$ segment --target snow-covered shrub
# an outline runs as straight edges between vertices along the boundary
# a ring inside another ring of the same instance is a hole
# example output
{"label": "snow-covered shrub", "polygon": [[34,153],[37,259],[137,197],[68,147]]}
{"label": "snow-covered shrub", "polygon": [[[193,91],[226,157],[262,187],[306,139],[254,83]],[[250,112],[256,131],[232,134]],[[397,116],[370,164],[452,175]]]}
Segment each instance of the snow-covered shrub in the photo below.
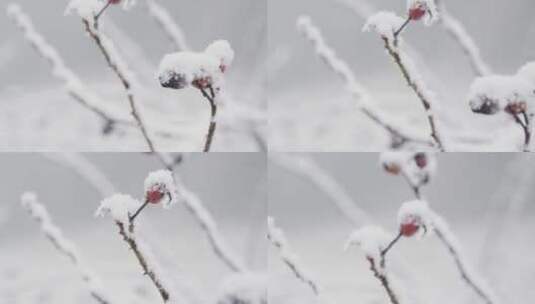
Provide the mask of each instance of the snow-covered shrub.
{"label": "snow-covered shrub", "polygon": [[216,304],[268,304],[267,295],[267,275],[256,273],[238,273],[227,276],[220,285]]}

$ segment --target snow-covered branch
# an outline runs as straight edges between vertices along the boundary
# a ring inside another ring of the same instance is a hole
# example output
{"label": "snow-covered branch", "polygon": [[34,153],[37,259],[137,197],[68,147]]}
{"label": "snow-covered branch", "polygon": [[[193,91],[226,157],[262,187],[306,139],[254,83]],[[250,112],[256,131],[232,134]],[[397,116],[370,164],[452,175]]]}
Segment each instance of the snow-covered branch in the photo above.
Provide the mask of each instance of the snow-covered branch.
{"label": "snow-covered branch", "polygon": [[143,205],[138,201],[128,195],[120,194],[116,194],[102,201],[100,207],[96,210],[96,215],[101,216],[110,215],[119,229],[119,233],[132,251],[138,261],[144,272],[150,279],[158,291],[164,303],[169,301],[174,298],[170,293],[171,285],[166,281],[160,266],[153,255],[148,245],[143,242],[136,234],[135,225],[133,220],[134,214],[140,210]]}
{"label": "snow-covered branch", "polygon": [[429,90],[420,73],[411,59],[400,47],[401,41],[399,36],[399,31],[405,24],[404,20],[393,13],[387,12],[379,12],[368,19],[363,29],[365,31],[376,31],[381,37],[384,42],[384,46],[388,53],[392,58],[394,62],[398,67],[407,83],[417,96],[421,102],[426,114],[432,137],[438,149],[442,151],[446,151],[443,140],[434,112],[440,104],[434,92]]}
{"label": "snow-covered branch", "polygon": [[361,209],[358,205],[341,185],[312,159],[308,157],[304,156],[276,154],[269,155],[269,160],[285,169],[298,175],[308,180],[321,191],[326,194],[340,211],[342,215],[348,219],[354,225],[361,225],[364,223],[371,222],[371,216]]}
{"label": "snow-covered branch", "polygon": [[399,127],[394,125],[386,120],[386,115],[380,111],[371,104],[371,97],[369,93],[356,79],[356,77],[349,67],[346,62],[339,58],[331,47],[327,45],[320,31],[312,22],[309,16],[303,16],[298,19],[297,24],[298,29],[313,46],[316,53],[332,71],[336,73],[345,83],[345,88],[357,103],[358,109],[371,120],[386,131],[387,131],[391,138],[391,143],[392,147],[398,147],[408,142],[413,142],[425,145],[433,145],[429,141],[410,135]]}
{"label": "snow-covered branch", "polygon": [[185,186],[176,172],[174,174],[174,178],[178,194],[183,201],[187,209],[195,218],[202,229],[203,229],[214,252],[219,259],[233,271],[238,272],[246,272],[247,269],[235,254],[229,247],[226,241],[221,234],[217,225],[211,214],[204,205],[199,197]]}
{"label": "snow-covered branch", "polygon": [[313,277],[309,270],[303,265],[298,255],[294,253],[286,238],[283,230],[277,227],[274,218],[268,217],[267,222],[267,236],[272,245],[278,249],[281,260],[288,266],[297,279],[308,285],[314,294],[318,296],[321,294],[321,290],[317,282]]}
{"label": "snow-covered branch", "polygon": [[460,21],[449,13],[443,0],[435,0],[437,4],[439,13],[439,22],[443,28],[460,46],[467,57],[476,75],[481,76],[486,76],[492,74],[492,70],[489,65],[485,62],[481,56],[480,50],[474,40]]}
{"label": "snow-covered branch", "polygon": [[395,289],[392,283],[386,268],[386,253],[399,238],[399,234],[392,242],[390,235],[380,227],[372,226],[367,226],[353,232],[350,236],[345,245],[346,250],[353,245],[357,245],[363,250],[367,260],[370,264],[370,269],[381,284],[387,294],[389,299],[392,304],[400,304],[400,292]]}
{"label": "snow-covered branch", "polygon": [[41,204],[34,193],[27,192],[22,195],[21,200],[22,205],[32,217],[32,218],[38,222],[42,231],[46,237],[60,253],[66,256],[77,269],[83,280],[87,285],[91,295],[99,304],[107,304],[112,303],[108,295],[104,290],[100,278],[85,264],[74,243],[66,238],[61,230],[52,220],[44,205]]}
{"label": "snow-covered branch", "polygon": [[93,40],[104,57],[108,65],[121,82],[127,95],[128,101],[132,116],[135,120],[151,152],[155,151],[153,136],[149,131],[140,111],[141,107],[134,95],[135,78],[110,38],[101,32],[98,27],[98,21],[96,17],[100,2],[95,0],[86,1],[72,0],[66,8],[66,13],[76,12],[82,20],[86,32]]}

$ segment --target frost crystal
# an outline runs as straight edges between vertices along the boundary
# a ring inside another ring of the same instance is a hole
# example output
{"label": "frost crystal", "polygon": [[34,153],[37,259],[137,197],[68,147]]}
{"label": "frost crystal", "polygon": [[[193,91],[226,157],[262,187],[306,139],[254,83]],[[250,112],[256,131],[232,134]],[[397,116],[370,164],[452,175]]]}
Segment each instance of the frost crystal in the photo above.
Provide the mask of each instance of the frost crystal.
{"label": "frost crystal", "polygon": [[173,205],[178,202],[178,193],[175,182],[172,175],[171,171],[167,170],[159,170],[150,173],[147,177],[144,182],[144,192],[147,197],[148,192],[149,193],[156,191],[162,194],[161,200],[163,203],[164,208],[169,208]]}
{"label": "frost crystal", "polygon": [[[483,114],[490,115],[495,114],[501,111],[509,111],[511,106],[516,107],[520,105],[529,112],[535,103],[535,86],[522,77],[514,76],[510,76],[492,75],[494,76],[478,77],[472,84],[468,96],[469,104],[473,112]],[[527,69],[521,72],[526,73]]]}
{"label": "frost crystal", "polygon": [[234,304],[238,303],[251,304],[267,304],[267,276],[263,274],[247,273],[242,274],[234,274],[225,278],[221,285],[218,299],[216,303],[219,304]]}
{"label": "frost crystal", "polygon": [[114,220],[123,224],[128,224],[130,215],[132,215],[141,205],[141,203],[129,195],[121,194],[116,194],[103,200],[100,205],[95,214],[97,216],[105,216],[109,214]]}
{"label": "frost crystal", "polygon": [[394,33],[403,25],[404,21],[403,19],[392,12],[381,11],[373,15],[368,18],[366,23],[363,28],[363,31],[369,32],[370,31],[375,31],[380,35],[390,40],[394,40]]}
{"label": "frost crystal", "polygon": [[200,88],[205,88],[211,86],[215,88],[219,88],[222,82],[223,74],[232,62],[234,58],[234,53],[228,42],[224,40],[218,40],[208,46],[204,52],[197,52],[183,51],[165,55],[160,63],[157,76],[162,86],[175,89],[182,89],[191,85]]}

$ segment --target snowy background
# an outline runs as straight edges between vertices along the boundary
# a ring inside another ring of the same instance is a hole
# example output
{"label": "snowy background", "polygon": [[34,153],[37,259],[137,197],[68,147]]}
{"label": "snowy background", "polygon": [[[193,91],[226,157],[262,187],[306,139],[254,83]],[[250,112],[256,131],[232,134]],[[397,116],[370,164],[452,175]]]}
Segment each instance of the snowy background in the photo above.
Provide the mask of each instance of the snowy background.
{"label": "snowy background", "polygon": [[[75,269],[65,256],[59,254],[20,205],[20,195],[25,191],[35,191],[59,227],[63,229],[65,236],[75,242],[86,261],[102,278],[108,290],[122,303],[161,303],[154,287],[141,273],[141,268],[117,232],[117,228],[109,218],[95,218],[93,215],[102,197],[90,183],[73,170],[40,154],[7,154],[0,155],[0,163],[3,194],[0,203],[0,304],[94,303]],[[266,195],[265,158],[258,154],[224,153],[206,155],[196,154],[187,156],[178,169],[185,185],[199,196],[216,220],[223,235],[228,241],[231,249],[241,258],[252,271],[265,272],[267,251],[265,239]],[[159,206],[150,207],[141,212],[139,229],[163,265],[166,273],[177,282],[178,288],[191,303],[213,303],[221,284],[231,273],[222,262],[215,257],[204,233],[183,205],[176,205],[170,210],[164,210]],[[107,176],[117,191],[139,198],[143,192],[143,182],[148,173],[160,168],[158,160],[143,154],[104,154],[84,155]]]}
{"label": "snowy background", "polygon": [[[405,17],[406,0],[320,0],[316,1],[298,0],[291,1],[271,0],[268,9],[268,46],[270,118],[270,142],[275,151],[381,151],[389,141],[384,132],[358,111],[338,77],[315,55],[311,46],[296,29],[296,21],[299,15],[309,15],[314,23],[323,33],[327,43],[348,63],[360,82],[370,91],[376,105],[388,113],[399,123],[407,125],[420,134],[428,136],[428,128],[419,101],[407,86],[390,57],[385,53],[381,39],[374,33],[362,33],[365,18],[354,13],[345,3],[367,5],[370,14],[381,10],[392,11]],[[438,24],[425,28],[421,22],[412,24],[404,35],[406,44],[410,44],[415,52],[410,52],[430,88],[437,93],[443,105],[440,118],[454,141],[469,134],[483,137],[491,132],[494,136],[474,145],[459,141],[455,149],[462,151],[515,150],[514,144],[522,140],[522,133],[518,127],[500,117],[481,117],[471,113],[466,96],[470,85],[475,76],[466,57],[459,46]],[[482,57],[497,74],[513,74],[524,64],[535,59],[535,24],[532,13],[535,8],[535,2],[530,0],[503,1],[499,0],[449,0],[444,2],[453,16],[461,20],[480,48]]]}
{"label": "snowy background", "polygon": [[[285,231],[290,244],[324,291],[325,303],[347,304],[351,303],[372,304],[389,303],[379,282],[373,277],[363,253],[356,246],[344,253],[344,244],[352,231],[370,223],[381,226],[393,233],[396,229],[397,213],[401,203],[413,199],[413,194],[401,177],[389,175],[380,168],[377,154],[322,153],[308,155],[343,187],[348,195],[366,216],[354,223],[346,219],[334,205],[332,199],[307,179],[271,162],[269,166],[269,215],[274,217],[278,226]],[[530,303],[535,294],[532,287],[535,282],[535,258],[531,252],[535,217],[535,208],[532,203],[535,196],[533,185],[535,175],[531,173],[535,160],[534,156],[507,154],[450,154],[439,155],[437,175],[423,191],[432,208],[449,222],[451,229],[460,240],[468,259],[493,288],[503,303],[518,304]],[[404,276],[401,283],[414,300],[410,303],[461,304],[483,303],[461,279],[451,257],[435,236],[423,240],[403,239],[392,252],[389,267],[396,274],[408,269],[410,274]],[[274,279],[282,284],[270,286],[271,303],[278,304],[318,303],[307,286],[297,280],[279,258],[278,252],[270,246],[268,265]]]}
{"label": "snowy background", "polygon": [[[22,34],[7,17],[5,9],[8,3],[18,3],[32,19],[36,28],[57,50],[71,69],[110,106],[128,113],[127,101],[122,86],[108,67],[94,43],[85,35],[81,21],[77,16],[63,16],[68,1],[1,0],[0,5],[1,14],[0,23],[0,126],[1,150],[108,151],[138,151],[147,149],[138,130],[121,130],[109,136],[102,136],[102,122],[99,117],[82,107],[65,93],[62,83],[52,76],[47,62],[36,53],[23,38]],[[213,150],[251,151],[260,148],[250,133],[253,127],[265,133],[265,107],[263,63],[266,49],[266,1],[235,0],[215,1],[211,0],[191,1],[161,0],[157,2],[164,7],[184,32],[188,43],[194,50],[202,50],[211,42],[217,39],[227,39],[235,50],[236,56],[233,66],[228,70],[226,85],[236,107],[220,109],[221,122],[227,117],[228,125],[221,124],[215,138]],[[127,11],[117,7],[108,8],[101,22],[103,31],[109,34],[143,85],[144,91],[140,99],[147,109],[148,120],[169,124],[180,137],[171,139],[161,137],[156,140],[160,150],[177,151],[198,151],[208,127],[209,115],[209,106],[196,89],[178,91],[161,88],[155,77],[157,66],[163,55],[176,51],[166,35],[148,14],[144,0],[138,0],[136,6]],[[232,116],[239,114],[236,108],[248,115]]]}

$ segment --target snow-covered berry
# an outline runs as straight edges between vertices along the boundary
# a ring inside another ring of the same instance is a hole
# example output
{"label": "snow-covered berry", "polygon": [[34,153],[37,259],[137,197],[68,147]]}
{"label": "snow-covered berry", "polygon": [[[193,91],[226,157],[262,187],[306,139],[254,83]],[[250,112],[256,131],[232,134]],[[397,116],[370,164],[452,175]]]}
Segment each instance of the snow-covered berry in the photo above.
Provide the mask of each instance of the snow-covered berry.
{"label": "snow-covered berry", "polygon": [[167,170],[158,170],[150,173],[145,180],[144,184],[145,194],[145,200],[150,203],[155,204],[163,203],[164,207],[169,207],[177,202],[178,202],[178,196],[176,186],[171,172]]}
{"label": "snow-covered berry", "polygon": [[154,204],[158,204],[162,199],[165,195],[165,191],[164,193],[159,187],[155,187],[157,188],[149,190],[146,193],[146,200],[150,203]]}
{"label": "snow-covered berry", "polygon": [[401,223],[400,228],[400,232],[403,236],[407,237],[411,237],[417,233],[420,227],[419,221],[417,218],[413,217],[410,217],[406,218],[404,223]]}
{"label": "snow-covered berry", "polygon": [[422,19],[425,16],[426,12],[425,6],[422,4],[420,4],[416,6],[409,9],[409,17],[411,20],[418,21]]}
{"label": "snow-covered berry", "polygon": [[468,97],[469,104],[473,112],[481,114],[491,115],[501,112],[512,114],[516,114],[524,112],[530,112],[535,103],[535,85],[531,83],[526,79],[517,75],[513,76],[492,75],[478,78],[472,83]]}
{"label": "snow-covered berry", "polygon": [[209,45],[205,50],[205,54],[211,55],[219,60],[220,62],[219,68],[222,73],[225,73],[232,63],[234,59],[234,52],[230,44],[227,40],[216,40]]}
{"label": "snow-covered berry", "polygon": [[416,153],[414,157],[414,160],[416,164],[419,168],[424,168],[427,166],[428,162],[427,154],[422,152],[418,153]]}

